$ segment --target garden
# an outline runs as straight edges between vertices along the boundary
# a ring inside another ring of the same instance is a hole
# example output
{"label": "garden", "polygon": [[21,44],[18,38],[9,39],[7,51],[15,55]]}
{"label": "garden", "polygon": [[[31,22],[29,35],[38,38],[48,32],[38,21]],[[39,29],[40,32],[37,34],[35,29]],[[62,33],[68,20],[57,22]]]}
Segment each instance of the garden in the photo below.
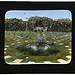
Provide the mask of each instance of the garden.
{"label": "garden", "polygon": [[[70,20],[68,19],[58,19],[57,21],[50,19],[46,17],[32,17],[27,21],[23,21],[15,18],[13,19],[6,19],[5,22],[5,41],[4,54],[4,58],[6,63],[56,63],[61,64],[59,63],[64,63],[64,64],[71,60],[72,48],[71,43],[72,45],[72,41],[71,24],[72,24]],[[38,31],[36,32],[33,30],[37,28],[35,27],[40,27],[40,30],[42,26],[44,31]],[[45,27],[49,27],[47,29],[47,31],[45,31]]]}

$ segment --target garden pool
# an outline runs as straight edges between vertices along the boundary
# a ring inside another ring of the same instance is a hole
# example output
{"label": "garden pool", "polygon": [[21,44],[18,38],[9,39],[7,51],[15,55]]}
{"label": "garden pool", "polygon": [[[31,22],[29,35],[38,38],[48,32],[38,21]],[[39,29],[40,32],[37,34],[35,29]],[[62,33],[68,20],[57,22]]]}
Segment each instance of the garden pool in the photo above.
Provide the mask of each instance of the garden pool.
{"label": "garden pool", "polygon": [[46,46],[41,45],[43,46],[31,45],[27,47],[30,48],[31,48],[35,50],[41,49],[45,50],[48,49],[48,46],[44,45]]}

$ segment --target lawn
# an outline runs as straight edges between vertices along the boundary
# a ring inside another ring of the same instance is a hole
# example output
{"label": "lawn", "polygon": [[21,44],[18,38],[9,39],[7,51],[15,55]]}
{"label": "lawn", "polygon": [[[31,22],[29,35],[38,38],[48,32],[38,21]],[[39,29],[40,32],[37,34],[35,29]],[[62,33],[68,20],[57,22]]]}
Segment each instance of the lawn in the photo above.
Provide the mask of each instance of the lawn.
{"label": "lawn", "polygon": [[[26,31],[28,32],[20,31],[5,31],[5,45],[4,52],[4,56],[8,56],[8,55],[12,57],[4,60],[6,61],[4,62],[11,63],[16,59],[21,59],[23,60],[19,63],[23,63],[31,61],[37,62],[41,63],[45,61],[49,61],[53,63],[60,63],[60,62],[56,60],[60,59],[64,59],[66,61],[70,60],[68,59],[70,58],[66,58],[66,56],[71,55],[70,52],[71,51],[67,49],[71,49],[71,38],[72,40],[71,35],[72,35],[71,32],[45,32],[43,35],[43,32],[37,33],[39,32],[30,32]],[[17,47],[21,45],[27,45],[31,44],[35,42],[36,38],[38,35],[39,33],[41,37],[42,36],[46,38],[46,42],[50,43],[48,42],[54,42],[55,46],[56,46],[61,50],[59,51],[61,52],[50,55],[46,56],[34,56],[25,54],[22,52],[18,52],[20,51],[16,50],[16,46]],[[67,46],[69,47],[64,47]]]}

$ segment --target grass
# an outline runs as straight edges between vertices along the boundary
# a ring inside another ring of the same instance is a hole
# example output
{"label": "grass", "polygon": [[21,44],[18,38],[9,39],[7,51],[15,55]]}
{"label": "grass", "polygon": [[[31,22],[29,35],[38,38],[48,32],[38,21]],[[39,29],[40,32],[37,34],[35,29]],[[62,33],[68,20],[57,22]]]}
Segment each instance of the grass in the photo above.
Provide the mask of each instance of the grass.
{"label": "grass", "polygon": [[[41,63],[39,62],[50,61],[56,63],[60,63],[56,60],[59,59],[63,59],[67,61],[70,59],[66,58],[67,55],[70,55],[70,52],[67,47],[66,49],[65,47],[66,45],[70,46],[68,47],[71,48],[71,41],[68,41],[72,38],[70,38],[71,34],[71,31],[70,33],[66,33],[66,31],[64,35],[64,32],[46,32],[44,36],[46,39],[46,41],[53,42],[58,42],[54,45],[57,46],[61,51],[58,53],[47,56],[35,56],[27,55],[22,52],[17,51],[16,48],[18,46],[23,45],[21,44],[26,45],[28,45],[34,43],[34,41],[35,41],[38,34],[38,32],[30,32],[16,31],[17,32],[13,31],[5,31],[5,45],[9,45],[9,46],[6,51],[6,54],[4,54],[5,56],[8,55],[12,56],[12,58],[6,59],[4,60],[8,63],[12,62],[16,59],[22,59],[24,60],[20,63],[28,62],[29,61],[33,61],[37,62]],[[58,40],[62,40],[60,39],[65,39],[63,41],[59,42],[56,41]],[[42,32],[41,34],[40,32],[40,36],[43,36]],[[59,45],[59,43],[63,43],[63,45]],[[13,43],[14,43],[14,45],[10,45]],[[29,57],[27,60],[26,57]],[[70,35],[68,36],[64,36],[66,35]],[[27,41],[29,42],[24,42]],[[22,43],[17,43],[20,42]],[[61,37],[62,36],[64,37]]]}
{"label": "grass", "polygon": [[[63,59],[67,61],[69,59],[65,58],[65,56],[70,54],[69,53],[67,50],[64,50],[59,53],[53,55],[47,56],[30,56],[29,59],[23,59],[23,61],[21,62],[29,61],[42,62],[46,61],[50,61],[54,63],[58,63],[57,59]],[[64,56],[63,57],[63,55],[64,55]]]}

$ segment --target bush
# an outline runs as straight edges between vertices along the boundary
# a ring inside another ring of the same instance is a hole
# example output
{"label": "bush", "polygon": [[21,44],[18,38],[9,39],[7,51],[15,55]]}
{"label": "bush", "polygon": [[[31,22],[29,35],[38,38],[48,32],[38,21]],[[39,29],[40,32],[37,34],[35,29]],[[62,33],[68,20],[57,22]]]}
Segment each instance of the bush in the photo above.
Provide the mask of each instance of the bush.
{"label": "bush", "polygon": [[50,46],[54,46],[56,44],[52,42],[51,43],[49,42],[47,43],[46,44]]}
{"label": "bush", "polygon": [[37,56],[42,56],[44,51],[45,50],[39,49],[37,50],[36,50],[34,54]]}
{"label": "bush", "polygon": [[26,46],[22,45],[21,45],[15,49],[19,50],[17,51],[23,52],[28,55],[43,56],[46,56],[60,52],[60,51],[57,47],[53,46],[52,46],[46,50],[41,49],[35,50],[31,48],[27,48]]}
{"label": "bush", "polygon": [[48,48],[47,51],[48,53],[52,54],[60,52],[60,50],[56,47],[53,46],[53,47]]}
{"label": "bush", "polygon": [[16,47],[16,51],[17,50],[21,52],[24,52],[26,48],[27,47],[23,45],[19,45],[21,46]]}
{"label": "bush", "polygon": [[23,53],[30,55],[34,55],[34,50],[31,48],[27,48],[26,46],[22,45],[21,45],[16,48],[16,49],[21,52],[25,52]]}

